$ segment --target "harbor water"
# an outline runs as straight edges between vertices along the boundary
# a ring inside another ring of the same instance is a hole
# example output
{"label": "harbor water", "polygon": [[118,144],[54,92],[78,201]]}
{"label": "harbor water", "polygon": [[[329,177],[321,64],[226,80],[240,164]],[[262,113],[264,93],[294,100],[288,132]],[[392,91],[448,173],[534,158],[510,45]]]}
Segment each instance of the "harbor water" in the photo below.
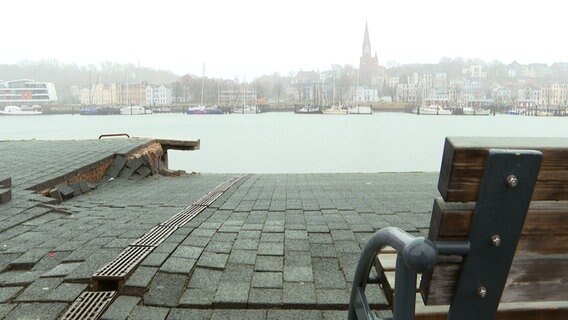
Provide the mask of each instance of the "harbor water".
{"label": "harbor water", "polygon": [[272,113],[244,115],[185,115],[177,113],[129,116],[112,115],[107,116],[55,115],[27,116],[0,116],[0,140],[66,140],[97,139],[100,134],[127,133],[131,136],[141,137],[189,140],[201,139],[201,151],[170,151],[170,168],[196,172],[223,173],[279,173],[428,172],[439,171],[443,145],[445,136],[552,137],[568,137],[568,118],[562,117],[488,116],[423,116],[401,113],[379,113],[359,116],[301,115],[290,113]]}

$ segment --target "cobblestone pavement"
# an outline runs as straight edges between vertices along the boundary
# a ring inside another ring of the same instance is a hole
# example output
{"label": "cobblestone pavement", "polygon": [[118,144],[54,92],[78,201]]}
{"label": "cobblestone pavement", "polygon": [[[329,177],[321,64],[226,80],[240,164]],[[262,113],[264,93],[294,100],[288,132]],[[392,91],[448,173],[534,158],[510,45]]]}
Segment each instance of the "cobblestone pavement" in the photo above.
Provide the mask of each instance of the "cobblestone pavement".
{"label": "cobblestone pavement", "polygon": [[[361,247],[374,231],[387,226],[397,226],[415,235],[424,235],[427,230],[433,198],[437,195],[436,187],[437,175],[426,173],[381,173],[377,174],[322,174],[250,175],[232,187],[193,220],[175,232],[145,258],[125,283],[124,290],[103,315],[104,319],[346,319],[350,286]],[[24,190],[14,190],[14,200],[0,207],[0,318],[57,319],[88,286],[90,276],[154,226],[164,221],[200,198],[232,175],[203,174],[171,178],[154,176],[138,181],[119,178],[101,185],[98,189],[52,208],[38,206],[20,194],[29,194]],[[369,294],[373,304],[385,303],[377,290]],[[31,174],[30,183],[41,182],[42,176]]]}

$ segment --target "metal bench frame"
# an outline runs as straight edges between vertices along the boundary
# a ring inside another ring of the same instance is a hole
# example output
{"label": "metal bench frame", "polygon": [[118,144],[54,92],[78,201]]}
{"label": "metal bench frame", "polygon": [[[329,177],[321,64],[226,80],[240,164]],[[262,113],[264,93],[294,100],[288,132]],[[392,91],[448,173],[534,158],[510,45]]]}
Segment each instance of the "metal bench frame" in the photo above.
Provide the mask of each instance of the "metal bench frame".
{"label": "metal bench frame", "polygon": [[455,255],[463,257],[462,267],[449,310],[448,319],[493,319],[496,313],[512,262],[534,189],[542,160],[542,152],[527,150],[509,150],[491,149],[486,160],[482,179],[467,241],[431,241],[422,237],[414,237],[397,228],[391,227],[382,229],[373,235],[365,245],[355,272],[349,308],[349,320],[378,319],[370,309],[365,293],[365,289],[368,283],[377,282],[368,277],[377,255],[385,246],[391,246],[397,251],[394,300],[393,305],[393,319],[400,320],[414,319],[415,313],[417,273],[422,273],[436,265],[440,255]]}

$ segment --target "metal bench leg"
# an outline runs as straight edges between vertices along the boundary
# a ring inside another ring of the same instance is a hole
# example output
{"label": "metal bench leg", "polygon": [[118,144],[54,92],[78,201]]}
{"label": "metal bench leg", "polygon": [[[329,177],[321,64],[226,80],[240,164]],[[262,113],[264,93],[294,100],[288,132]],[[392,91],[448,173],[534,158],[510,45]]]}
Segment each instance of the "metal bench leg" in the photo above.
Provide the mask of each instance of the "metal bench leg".
{"label": "metal bench leg", "polygon": [[391,246],[398,252],[396,276],[397,286],[395,293],[395,319],[413,319],[414,315],[416,275],[430,268],[436,264],[438,256],[437,248],[431,241],[421,237],[416,238],[397,228],[390,227],[382,229],[373,235],[366,244],[363,250],[355,272],[349,309],[349,320],[358,320],[376,319],[375,315],[371,312],[365,296],[365,289],[368,282],[369,274],[376,256],[385,246]]}

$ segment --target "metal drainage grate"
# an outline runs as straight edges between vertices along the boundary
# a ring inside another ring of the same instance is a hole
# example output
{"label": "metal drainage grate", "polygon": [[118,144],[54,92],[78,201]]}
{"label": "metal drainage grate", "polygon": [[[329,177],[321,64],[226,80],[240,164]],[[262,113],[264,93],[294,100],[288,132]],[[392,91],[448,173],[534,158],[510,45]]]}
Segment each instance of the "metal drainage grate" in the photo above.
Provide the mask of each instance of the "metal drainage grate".
{"label": "metal drainage grate", "polygon": [[134,269],[153,249],[153,247],[128,247],[114,259],[100,269],[93,275],[91,277],[91,283],[94,291],[107,291],[111,290],[120,291],[122,288],[127,277]]}
{"label": "metal drainage grate", "polygon": [[204,210],[205,208],[204,206],[192,205],[191,205],[186,208],[178,213],[179,214],[188,215],[192,215],[197,214]]}
{"label": "metal drainage grate", "polygon": [[158,225],[153,228],[143,236],[134,242],[131,246],[142,246],[155,247],[162,243],[166,239],[174,232],[177,230],[177,226],[162,225]]}
{"label": "metal drainage grate", "polygon": [[181,227],[190,221],[198,214],[206,208],[207,207],[200,206],[196,206],[191,209],[193,210],[189,210],[186,212],[185,210],[175,215],[160,225],[164,226],[177,227],[177,228]]}
{"label": "metal drainage grate", "polygon": [[206,195],[194,203],[194,205],[204,206],[208,206],[213,203],[213,202],[223,194],[223,191],[219,191],[217,192],[211,192]]}
{"label": "metal drainage grate", "polygon": [[102,314],[114,299],[116,295],[116,291],[102,291],[100,292],[85,292],[80,295],[60,319],[63,320],[91,320],[99,319]]}

